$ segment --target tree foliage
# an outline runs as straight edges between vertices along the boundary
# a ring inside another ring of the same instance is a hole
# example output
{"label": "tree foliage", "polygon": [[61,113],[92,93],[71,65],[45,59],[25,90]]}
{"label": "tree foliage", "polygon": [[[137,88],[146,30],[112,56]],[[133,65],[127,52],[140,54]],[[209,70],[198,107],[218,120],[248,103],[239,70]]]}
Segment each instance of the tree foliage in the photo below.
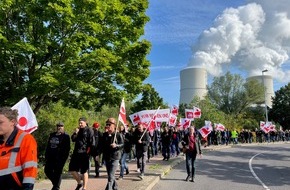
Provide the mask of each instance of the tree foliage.
{"label": "tree foliage", "polygon": [[26,96],[37,112],[43,105],[63,99],[65,104],[72,107],[89,109],[94,106],[97,111],[105,104],[119,105],[120,101],[123,96],[133,99],[139,94],[143,82],[149,75],[149,68],[150,64],[146,57],[150,49],[150,43],[141,38],[144,33],[144,26],[149,19],[145,13],[148,6],[148,1],[128,0],[94,0],[86,1],[64,0],[22,1],[11,0],[7,1],[0,1],[0,72],[1,76],[0,83],[0,93],[1,105],[12,105]]}
{"label": "tree foliage", "polygon": [[211,85],[212,86],[208,86],[208,95],[212,103],[220,110],[228,114],[232,114],[232,115],[236,116],[246,110],[246,108],[253,104],[257,104],[261,103],[263,99],[264,89],[262,85],[256,80],[250,80],[244,81],[240,75],[233,75],[228,72],[223,76],[219,77],[215,77]]}
{"label": "tree foliage", "polygon": [[169,106],[164,105],[163,100],[159,95],[158,93],[151,84],[145,84],[142,89],[141,99],[135,102],[133,106],[132,105],[131,110],[133,113],[136,112],[143,110],[148,110],[157,109],[160,105],[160,108],[166,108]]}
{"label": "tree foliage", "polygon": [[284,130],[286,129],[290,129],[290,87],[290,83],[288,83],[288,84],[283,87],[282,87],[277,91],[275,93],[275,97],[273,98],[273,102],[272,107],[269,111],[269,118],[270,120],[280,124],[283,128]]}

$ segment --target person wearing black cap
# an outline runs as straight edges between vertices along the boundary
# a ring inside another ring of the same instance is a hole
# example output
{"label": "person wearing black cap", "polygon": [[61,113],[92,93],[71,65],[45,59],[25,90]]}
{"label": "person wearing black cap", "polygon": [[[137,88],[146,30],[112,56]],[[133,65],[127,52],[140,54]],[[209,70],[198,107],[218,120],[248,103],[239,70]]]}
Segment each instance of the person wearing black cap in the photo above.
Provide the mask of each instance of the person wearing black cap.
{"label": "person wearing black cap", "polygon": [[[71,138],[74,143],[75,141],[75,144],[72,156],[69,165],[69,170],[74,178],[77,182],[77,186],[75,190],[78,190],[82,188],[84,190],[86,189],[88,180],[88,173],[90,165],[90,155],[95,143],[93,130],[88,126],[86,118],[82,117],[79,120],[79,127],[74,130],[76,131],[72,134]],[[82,178],[78,173],[79,171],[82,176]],[[81,179],[83,179],[83,184],[81,183]]]}
{"label": "person wearing black cap", "polygon": [[63,172],[63,168],[67,159],[69,155],[70,147],[70,136],[64,132],[64,123],[59,121],[56,125],[57,129],[56,132],[51,133],[49,137],[48,142],[46,149],[45,156],[45,167],[44,171],[49,180],[51,181],[53,186],[52,190],[59,190],[60,188],[62,172]]}
{"label": "person wearing black cap", "polygon": [[[105,190],[118,190],[118,186],[116,181],[115,174],[118,167],[119,161],[121,157],[122,150],[124,145],[124,141],[121,134],[120,133],[116,131],[116,122],[115,118],[108,118],[106,122],[107,131],[103,134],[103,137],[101,143],[100,150],[103,154],[103,158],[105,161],[107,174],[108,176],[108,181]],[[98,159],[98,157],[95,158]]]}

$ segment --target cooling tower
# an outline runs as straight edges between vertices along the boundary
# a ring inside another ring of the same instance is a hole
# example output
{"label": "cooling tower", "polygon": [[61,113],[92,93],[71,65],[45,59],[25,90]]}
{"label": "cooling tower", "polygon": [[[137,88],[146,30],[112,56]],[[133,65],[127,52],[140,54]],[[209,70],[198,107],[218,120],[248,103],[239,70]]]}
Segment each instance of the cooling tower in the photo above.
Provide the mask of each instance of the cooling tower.
{"label": "cooling tower", "polygon": [[205,69],[203,68],[186,67],[186,68],[180,71],[180,97],[179,104],[188,104],[193,100],[195,96],[200,97],[198,98],[203,99],[207,92],[206,85],[207,87],[207,74]]}
{"label": "cooling tower", "polygon": [[259,75],[261,76],[257,76],[249,77],[248,80],[250,80],[254,79],[258,81],[262,84],[264,85],[265,89],[265,101],[267,106],[271,108],[272,108],[272,97],[274,97],[274,95],[273,80],[272,76],[268,75]]}

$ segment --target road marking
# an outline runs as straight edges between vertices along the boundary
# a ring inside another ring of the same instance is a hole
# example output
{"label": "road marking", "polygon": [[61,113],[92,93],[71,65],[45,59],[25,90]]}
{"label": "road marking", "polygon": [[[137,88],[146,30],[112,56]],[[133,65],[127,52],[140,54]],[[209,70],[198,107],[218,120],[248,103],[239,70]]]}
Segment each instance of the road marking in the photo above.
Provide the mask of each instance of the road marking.
{"label": "road marking", "polygon": [[256,179],[266,190],[270,190],[271,189],[267,187],[256,174],[253,169],[252,166],[252,160],[257,156],[263,153],[264,152],[260,153],[259,153],[253,156],[249,161],[249,167],[252,174]]}

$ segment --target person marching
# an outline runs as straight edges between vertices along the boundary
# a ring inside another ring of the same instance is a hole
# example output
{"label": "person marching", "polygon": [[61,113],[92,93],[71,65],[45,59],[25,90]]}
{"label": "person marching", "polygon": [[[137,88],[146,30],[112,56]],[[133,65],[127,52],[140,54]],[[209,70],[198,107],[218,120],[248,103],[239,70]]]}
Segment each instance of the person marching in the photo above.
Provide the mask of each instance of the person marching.
{"label": "person marching", "polygon": [[142,180],[144,176],[146,163],[147,158],[147,154],[148,146],[150,142],[150,138],[148,133],[146,130],[145,132],[143,126],[141,123],[137,125],[137,130],[135,130],[133,137],[135,145],[137,161],[137,168],[140,168],[140,173],[139,178]]}
{"label": "person marching", "polygon": [[197,134],[195,134],[195,130],[194,126],[190,126],[192,127],[189,127],[189,132],[186,134],[185,135],[182,140],[182,144],[186,149],[186,153],[185,151],[186,157],[186,164],[187,176],[185,180],[189,182],[189,178],[191,178],[190,181],[193,182],[194,182],[195,174],[195,162],[197,154],[202,155],[201,148],[201,144],[199,138]]}
{"label": "person marching", "polygon": [[94,149],[92,152],[92,156],[94,161],[95,167],[95,178],[98,178],[99,176],[100,160],[96,160],[95,157],[98,156],[100,157],[100,155],[98,151],[99,150],[99,146],[100,146],[99,142],[101,142],[101,139],[103,135],[102,131],[101,133],[99,129],[100,126],[98,122],[95,122],[92,126],[94,133],[95,142]]}
{"label": "person marching", "polygon": [[125,170],[126,170],[126,175],[129,174],[129,170],[128,166],[126,162],[126,160],[128,157],[131,151],[132,147],[132,138],[131,133],[127,132],[124,126],[122,124],[120,127],[120,134],[123,135],[124,143],[124,147],[122,153],[122,155],[120,161],[120,175],[118,179],[121,180],[123,179]]}
{"label": "person marching", "polygon": [[37,174],[37,145],[36,141],[32,135],[25,132],[17,128],[17,123],[18,111],[12,109],[8,107],[1,107],[0,110],[0,178],[1,190],[33,190],[35,181]]}
{"label": "person marching", "polygon": [[[88,180],[88,173],[90,165],[90,155],[95,143],[94,140],[94,134],[92,129],[88,126],[86,118],[82,117],[79,120],[79,127],[75,129],[75,131],[71,137],[72,141],[76,143],[75,144],[72,156],[69,165],[69,170],[74,178],[77,182],[77,186],[75,190],[78,190],[83,187],[83,190],[85,190],[87,186]],[[83,185],[81,182],[81,177],[83,180]],[[81,172],[79,173],[83,176],[80,176],[78,172]]]}
{"label": "person marching", "polygon": [[45,166],[44,171],[49,180],[51,181],[53,186],[52,190],[59,190],[62,178],[62,176],[63,168],[67,159],[69,155],[70,149],[70,137],[64,130],[64,123],[62,122],[58,122],[56,126],[57,128],[56,132],[51,133],[49,137],[48,142],[46,149],[45,156]]}
{"label": "person marching", "polygon": [[[106,187],[106,190],[118,190],[118,186],[116,181],[115,174],[118,167],[119,161],[121,157],[122,150],[124,145],[124,141],[121,134],[120,133],[116,131],[116,122],[115,118],[108,118],[106,121],[106,126],[107,130],[103,135],[102,141],[100,143],[100,153],[103,153],[103,158],[105,162],[108,179]],[[96,156],[96,160],[100,159],[98,158],[100,157]]]}

